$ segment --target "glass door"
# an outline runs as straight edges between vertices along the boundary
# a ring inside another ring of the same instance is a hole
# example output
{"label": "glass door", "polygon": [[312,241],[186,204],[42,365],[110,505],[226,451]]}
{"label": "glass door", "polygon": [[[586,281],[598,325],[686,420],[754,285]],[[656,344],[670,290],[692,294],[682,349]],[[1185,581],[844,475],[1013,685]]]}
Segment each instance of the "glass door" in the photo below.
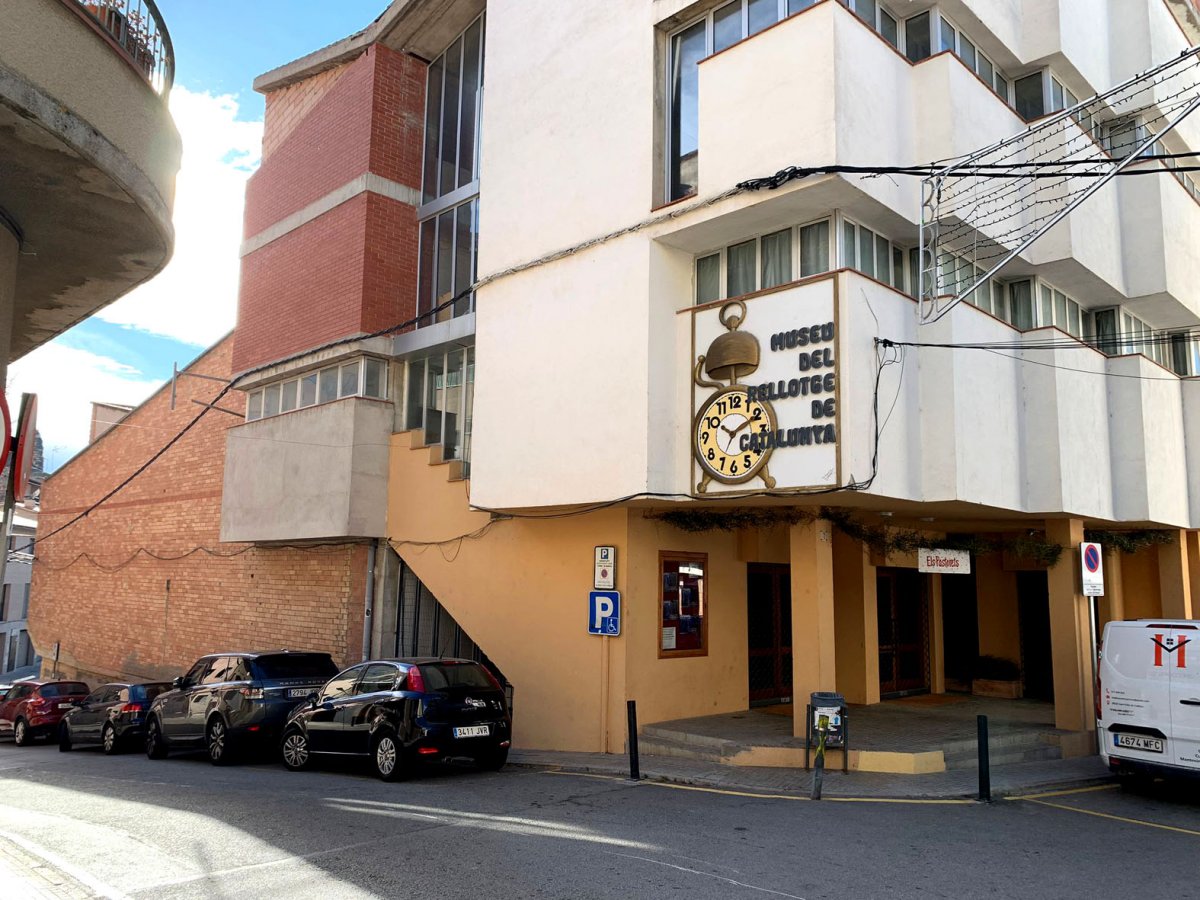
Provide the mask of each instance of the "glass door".
{"label": "glass door", "polygon": [[879,569],[877,575],[877,596],[880,680],[880,690],[882,696],[927,692],[930,686],[929,673],[927,576],[909,569]]}

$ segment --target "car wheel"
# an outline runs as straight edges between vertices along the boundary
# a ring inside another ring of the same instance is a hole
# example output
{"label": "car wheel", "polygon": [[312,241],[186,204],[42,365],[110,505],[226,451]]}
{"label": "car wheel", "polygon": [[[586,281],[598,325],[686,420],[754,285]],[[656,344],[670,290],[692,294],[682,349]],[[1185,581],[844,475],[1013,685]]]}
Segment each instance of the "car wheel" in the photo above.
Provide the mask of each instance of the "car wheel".
{"label": "car wheel", "polygon": [[146,746],[146,754],[149,759],[164,759],[167,755],[167,747],[163,739],[158,721],[157,719],[151,719],[147,727]]}
{"label": "car wheel", "polygon": [[305,733],[298,728],[292,728],[285,732],[281,745],[281,754],[283,763],[288,770],[295,771],[300,771],[309,767],[311,759],[307,737]]}
{"label": "car wheel", "polygon": [[102,747],[105,754],[110,755],[116,754],[120,750],[115,729],[111,723],[106,723],[102,731]]}
{"label": "car wheel", "polygon": [[218,766],[227,765],[233,761],[232,744],[228,728],[223,719],[215,715],[211,720],[206,731],[206,747],[211,764]]}
{"label": "car wheel", "polygon": [[32,741],[32,734],[27,724],[23,718],[18,718],[14,725],[14,741],[17,746],[28,746]]}
{"label": "car wheel", "polygon": [[509,752],[508,748],[497,748],[492,751],[478,758],[477,763],[480,769],[487,771],[498,771],[503,768],[507,761]]}
{"label": "car wheel", "polygon": [[59,742],[58,744],[60,752],[68,752],[72,750],[73,743],[71,738],[70,727],[68,723],[64,722],[60,725],[59,732]]}
{"label": "car wheel", "polygon": [[389,731],[380,731],[372,741],[371,763],[376,775],[384,781],[394,781],[401,778],[403,769],[399,744],[395,734]]}

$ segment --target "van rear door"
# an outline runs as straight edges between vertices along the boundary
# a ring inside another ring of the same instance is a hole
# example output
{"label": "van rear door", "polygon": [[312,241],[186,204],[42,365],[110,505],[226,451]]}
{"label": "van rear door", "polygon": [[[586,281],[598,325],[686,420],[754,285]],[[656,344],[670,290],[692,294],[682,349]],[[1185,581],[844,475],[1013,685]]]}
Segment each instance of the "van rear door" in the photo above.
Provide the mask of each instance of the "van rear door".
{"label": "van rear door", "polygon": [[1182,767],[1200,770],[1200,629],[1177,626],[1172,631],[1174,642],[1170,656],[1171,714],[1172,730],[1169,752],[1173,762]]}
{"label": "van rear door", "polygon": [[1142,622],[1114,622],[1107,625],[1102,654],[1100,700],[1106,752],[1112,757],[1158,764],[1171,762],[1168,747],[1171,724],[1170,670],[1165,664],[1169,655],[1163,648],[1174,645],[1173,628],[1156,625],[1149,628]]}

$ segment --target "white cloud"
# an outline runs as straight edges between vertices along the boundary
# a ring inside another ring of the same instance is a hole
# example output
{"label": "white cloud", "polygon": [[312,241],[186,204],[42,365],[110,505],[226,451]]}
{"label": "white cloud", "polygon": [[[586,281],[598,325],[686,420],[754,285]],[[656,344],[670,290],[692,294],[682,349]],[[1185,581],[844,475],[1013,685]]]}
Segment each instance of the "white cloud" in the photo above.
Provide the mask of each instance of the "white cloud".
{"label": "white cloud", "polygon": [[54,469],[87,445],[91,416],[91,400],[97,400],[122,405],[137,406],[161,385],[161,381],[148,378],[134,367],[114,359],[52,342],[12,364],[8,370],[8,395],[12,414],[17,415],[22,391],[38,394],[37,428],[43,439],[47,472]]}
{"label": "white cloud", "polygon": [[183,142],[183,156],[177,180],[173,219],[176,233],[174,257],[160,275],[96,314],[101,319],[205,348],[229,331],[235,323],[245,181],[259,164],[263,126],[262,121],[237,121],[238,104],[235,96],[195,92],[178,85],[171,91],[170,108]]}

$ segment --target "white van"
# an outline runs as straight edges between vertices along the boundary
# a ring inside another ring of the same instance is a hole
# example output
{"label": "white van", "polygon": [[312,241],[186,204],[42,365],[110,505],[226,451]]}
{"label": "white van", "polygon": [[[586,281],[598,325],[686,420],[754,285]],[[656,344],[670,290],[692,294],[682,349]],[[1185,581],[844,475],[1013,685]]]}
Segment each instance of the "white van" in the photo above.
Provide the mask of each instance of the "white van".
{"label": "white van", "polygon": [[1185,620],[1146,619],[1108,622],[1103,633],[1097,687],[1097,715],[1103,757],[1115,773],[1131,775],[1200,775],[1200,622]]}

